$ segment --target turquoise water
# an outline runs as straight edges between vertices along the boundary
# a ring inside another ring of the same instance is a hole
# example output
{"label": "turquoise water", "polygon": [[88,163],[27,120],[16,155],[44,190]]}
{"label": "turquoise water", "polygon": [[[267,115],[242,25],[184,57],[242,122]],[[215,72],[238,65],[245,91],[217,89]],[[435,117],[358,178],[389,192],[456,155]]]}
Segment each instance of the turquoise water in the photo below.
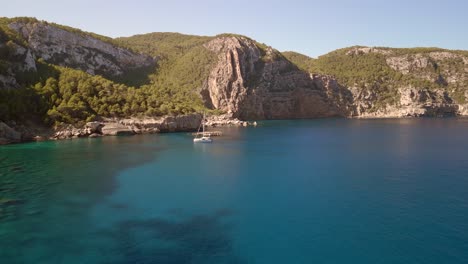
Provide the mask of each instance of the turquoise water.
{"label": "turquoise water", "polygon": [[193,145],[191,136],[185,133],[20,144],[0,147],[0,263],[468,263],[468,119],[345,120],[340,118],[324,120],[263,122],[257,127],[224,129],[225,135],[211,144]]}

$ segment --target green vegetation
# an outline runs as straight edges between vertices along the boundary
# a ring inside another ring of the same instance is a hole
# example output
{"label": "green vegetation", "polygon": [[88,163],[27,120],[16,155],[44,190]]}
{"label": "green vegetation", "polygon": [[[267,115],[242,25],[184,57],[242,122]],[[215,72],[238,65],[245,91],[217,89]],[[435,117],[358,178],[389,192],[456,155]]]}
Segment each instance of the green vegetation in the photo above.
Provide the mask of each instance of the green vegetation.
{"label": "green vegetation", "polygon": [[[468,86],[464,85],[448,83],[438,77],[450,74],[454,74],[458,73],[464,76],[465,66],[461,58],[457,59],[449,58],[439,65],[434,59],[429,56],[429,52],[439,52],[448,51],[440,48],[408,48],[400,49],[380,47],[376,49],[384,52],[374,52],[358,54],[349,54],[348,52],[356,48],[362,48],[357,46],[348,48],[340,49],[314,59],[298,53],[292,52],[284,52],[283,55],[301,69],[311,72],[331,75],[335,76],[340,83],[350,87],[356,87],[362,89],[376,90],[379,97],[375,103],[375,110],[388,104],[394,104],[399,100],[396,88],[404,86],[411,86],[419,88],[432,89],[445,89],[454,97],[456,101],[461,103],[465,102],[464,93]],[[424,68],[413,67],[409,74],[404,74],[391,68],[387,63],[387,58],[395,56],[406,56],[410,62],[418,58],[424,58],[428,60],[428,66]],[[454,54],[467,55],[468,51],[449,51]]]}
{"label": "green vegetation", "polygon": [[61,123],[78,124],[96,119],[98,117],[122,117],[142,115],[148,115],[185,114],[201,110],[203,107],[200,99],[191,93],[174,93],[169,89],[156,89],[152,86],[144,86],[136,88],[116,83],[100,76],[93,76],[81,71],[44,64],[40,67],[48,68],[49,73],[40,76],[50,76],[45,79],[38,75],[30,79],[39,81],[19,89],[0,90],[0,120],[40,119],[48,124],[57,124]]}
{"label": "green vegetation", "polygon": [[116,39],[122,46],[131,47],[139,52],[151,55],[157,59],[157,68],[155,72],[149,75],[149,79],[153,88],[169,89],[175,94],[179,92],[186,93],[194,90],[200,87],[208,75],[210,67],[216,60],[215,54],[206,49],[203,45],[213,37],[206,37],[185,35],[176,33],[151,33],[148,34]]}
{"label": "green vegetation", "polygon": [[203,45],[212,39],[212,37],[194,36],[186,35],[175,33],[152,33],[148,34],[116,39],[122,46],[131,47],[139,52],[151,55],[157,59],[157,70],[148,76],[150,83],[140,88],[151,92],[150,97],[154,99],[160,97],[164,103],[161,107],[153,103],[147,104],[149,114],[160,114],[166,112],[168,108],[180,109],[185,111],[189,108],[194,109],[199,109],[203,108],[203,104],[199,96],[196,91],[200,88],[208,76],[209,71],[216,59],[216,54],[206,49]]}
{"label": "green vegetation", "polygon": [[[101,39],[125,47],[130,47],[134,50],[157,57],[158,67],[150,67],[127,72],[123,75],[111,80],[101,76],[93,76],[79,70],[61,67],[46,63],[41,60],[37,61],[38,72],[15,72],[16,78],[21,85],[19,89],[0,90],[0,120],[12,120],[38,119],[48,124],[58,124],[63,123],[78,124],[101,117],[155,116],[184,114],[206,110],[201,99],[196,90],[201,87],[209,72],[210,67],[217,57],[202,45],[213,38],[207,37],[189,36],[172,33],[154,33],[126,38],[120,38],[115,40]],[[6,45],[0,45],[0,71],[4,63],[6,70],[13,60],[7,56],[10,51]],[[11,30],[7,32],[0,27],[0,40],[8,40],[15,39],[21,42],[20,36],[15,36]],[[99,39],[95,35],[71,28],[53,24],[63,29],[80,34],[88,34]],[[14,21],[37,22],[35,19],[23,18],[18,18]],[[3,19],[5,26],[13,20]]]}
{"label": "green vegetation", "polygon": [[9,24],[13,22],[18,22],[22,21],[26,23],[32,22],[36,22],[38,21],[34,18],[22,17],[15,18],[9,19],[11,18],[0,17],[0,43],[5,40],[5,42],[10,40],[15,42],[23,46],[27,45],[26,41],[20,36],[20,34],[13,30],[8,27]]}
{"label": "green vegetation", "polygon": [[296,52],[291,51],[287,51],[282,53],[285,58],[294,64],[300,69],[304,71],[309,71],[314,70],[315,64],[313,63],[315,63],[314,59],[311,58],[307,56]]}

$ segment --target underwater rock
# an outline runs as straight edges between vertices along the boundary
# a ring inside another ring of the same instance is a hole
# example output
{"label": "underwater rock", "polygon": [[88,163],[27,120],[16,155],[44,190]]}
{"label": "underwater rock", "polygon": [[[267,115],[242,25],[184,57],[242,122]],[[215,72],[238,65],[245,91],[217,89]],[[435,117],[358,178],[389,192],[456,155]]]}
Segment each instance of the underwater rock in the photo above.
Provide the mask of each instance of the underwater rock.
{"label": "underwater rock", "polygon": [[22,204],[26,201],[18,199],[14,199],[2,198],[4,199],[0,199],[0,206],[3,205],[5,206],[16,205]]}

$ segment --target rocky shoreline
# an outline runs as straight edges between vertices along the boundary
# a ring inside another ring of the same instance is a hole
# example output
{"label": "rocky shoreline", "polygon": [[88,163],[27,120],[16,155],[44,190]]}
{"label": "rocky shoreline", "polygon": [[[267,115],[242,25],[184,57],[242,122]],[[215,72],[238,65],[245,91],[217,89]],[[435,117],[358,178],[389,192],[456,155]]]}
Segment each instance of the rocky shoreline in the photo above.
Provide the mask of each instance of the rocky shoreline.
{"label": "rocky shoreline", "polygon": [[[79,138],[96,138],[106,136],[123,136],[143,134],[149,134],[179,132],[192,132],[197,131],[203,118],[201,114],[191,114],[187,115],[137,118],[126,118],[122,119],[114,118],[104,118],[100,121],[88,122],[82,127],[76,127],[72,125],[65,125],[54,128],[46,128],[32,125],[28,126],[15,124],[15,122],[7,123],[0,121],[0,145],[37,141],[70,139]],[[351,117],[347,118],[362,119],[373,119],[410,118],[431,117],[435,118],[446,117],[467,117],[466,113],[459,110],[468,111],[465,109],[458,109],[459,114],[451,115],[442,112],[439,114],[427,115],[427,109],[409,109],[412,111],[400,111],[390,108],[376,113]],[[227,113],[223,115],[214,115],[206,117],[205,122],[206,127],[210,128],[231,126],[240,127],[257,126],[257,121],[243,121],[233,117]]]}
{"label": "rocky shoreline", "polygon": [[[191,115],[167,116],[155,118],[147,117],[146,118],[104,119],[101,121],[88,122],[84,127],[76,127],[72,125],[65,125],[47,130],[43,129],[36,129],[19,126],[15,123],[8,125],[0,121],[0,145],[25,142],[51,140],[58,140],[78,138],[96,138],[106,136],[117,136],[143,134],[168,133],[171,132],[191,132],[196,131],[199,127],[203,117],[199,114],[189,114]],[[241,121],[228,115],[215,115],[206,117],[205,123],[207,127],[215,127],[238,126],[238,127],[257,126],[256,122]]]}

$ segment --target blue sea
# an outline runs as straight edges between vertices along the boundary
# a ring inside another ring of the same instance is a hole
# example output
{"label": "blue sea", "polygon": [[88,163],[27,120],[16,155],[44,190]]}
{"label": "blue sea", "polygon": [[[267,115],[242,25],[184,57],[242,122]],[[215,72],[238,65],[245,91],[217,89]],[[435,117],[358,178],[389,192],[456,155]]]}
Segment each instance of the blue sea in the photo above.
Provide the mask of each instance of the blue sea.
{"label": "blue sea", "polygon": [[407,119],[363,120],[331,119],[259,122],[259,126],[244,128],[223,128],[223,137],[215,137],[213,144],[194,144],[190,133],[180,133],[32,143],[0,146],[0,263],[6,263],[270,263],[425,263],[468,263],[468,119],[449,118],[445,119]]}

